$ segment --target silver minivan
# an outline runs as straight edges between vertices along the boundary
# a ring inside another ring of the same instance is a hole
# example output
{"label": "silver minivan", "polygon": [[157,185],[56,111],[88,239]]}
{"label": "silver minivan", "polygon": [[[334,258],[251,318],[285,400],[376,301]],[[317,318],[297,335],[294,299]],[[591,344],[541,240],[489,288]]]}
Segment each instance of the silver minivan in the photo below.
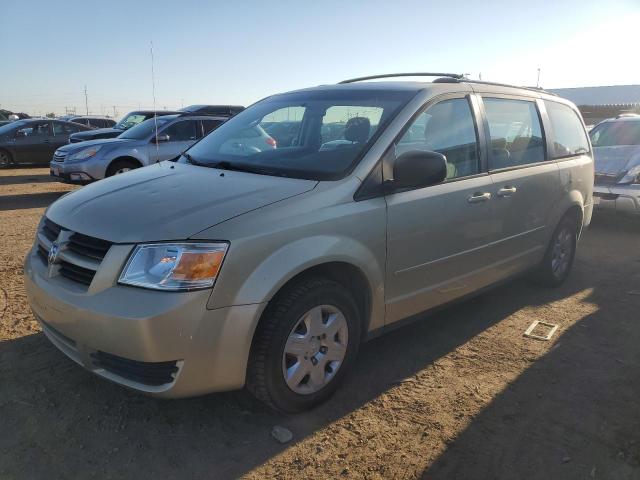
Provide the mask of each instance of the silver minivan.
{"label": "silver minivan", "polygon": [[[510,277],[529,272],[541,285],[558,286],[568,277],[581,229],[591,221],[594,172],[591,145],[579,113],[572,103],[543,91],[468,80],[458,75],[440,75],[432,82],[367,81],[370,77],[271,96],[246,109],[192,147],[175,162],[167,161],[103,180],[62,197],[46,210],[24,268],[28,299],[48,339],[71,359],[98,375],[135,390],[162,397],[184,397],[244,387],[278,411],[295,412],[311,408],[329,397],[354,363],[360,343],[430,309],[466,297]],[[231,149],[227,146],[258,125],[270,132],[275,141],[261,149]],[[277,122],[286,122],[286,129],[273,128]]]}

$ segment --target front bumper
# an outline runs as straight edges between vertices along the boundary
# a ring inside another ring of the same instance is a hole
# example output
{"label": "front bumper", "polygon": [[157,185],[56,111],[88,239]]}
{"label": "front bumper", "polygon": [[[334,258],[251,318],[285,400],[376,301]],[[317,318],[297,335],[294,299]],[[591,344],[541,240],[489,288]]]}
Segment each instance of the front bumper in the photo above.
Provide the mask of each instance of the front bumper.
{"label": "front bumper", "polygon": [[594,204],[595,211],[609,211],[622,214],[640,215],[640,185],[625,185],[603,186],[596,185],[593,190]]}
{"label": "front bumper", "polygon": [[[102,265],[88,290],[77,289],[72,280],[61,276],[49,277],[47,268],[33,248],[25,259],[25,284],[29,303],[45,334],[56,347],[77,363],[96,374],[126,387],[159,397],[173,398],[193,396],[211,392],[238,389],[244,385],[248,358],[253,334],[264,304],[234,306],[210,310],[206,307],[211,290],[178,293],[156,291],[117,285],[116,278],[120,267]],[[119,246],[119,257],[126,257],[126,246]],[[167,382],[162,380],[167,373]]]}
{"label": "front bumper", "polygon": [[55,156],[50,162],[50,175],[59,180],[65,183],[85,185],[105,177],[105,167],[99,158],[93,158],[85,161],[75,162],[57,161]]}

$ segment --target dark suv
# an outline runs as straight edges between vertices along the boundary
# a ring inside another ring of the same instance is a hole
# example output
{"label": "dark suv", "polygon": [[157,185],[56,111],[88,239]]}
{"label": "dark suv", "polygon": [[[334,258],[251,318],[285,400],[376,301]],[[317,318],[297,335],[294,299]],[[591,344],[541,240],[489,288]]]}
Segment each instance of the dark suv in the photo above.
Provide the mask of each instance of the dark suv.
{"label": "dark suv", "polygon": [[58,118],[61,120],[81,124],[94,129],[111,128],[117,123],[113,119],[103,116],[79,115],[69,115]]}
{"label": "dark suv", "polygon": [[76,143],[84,141],[91,140],[116,137],[125,131],[147,119],[159,116],[170,115],[180,113],[175,111],[165,111],[142,110],[130,112],[126,115],[116,124],[109,128],[100,128],[89,131],[81,132],[71,135],[69,139],[69,143]]}

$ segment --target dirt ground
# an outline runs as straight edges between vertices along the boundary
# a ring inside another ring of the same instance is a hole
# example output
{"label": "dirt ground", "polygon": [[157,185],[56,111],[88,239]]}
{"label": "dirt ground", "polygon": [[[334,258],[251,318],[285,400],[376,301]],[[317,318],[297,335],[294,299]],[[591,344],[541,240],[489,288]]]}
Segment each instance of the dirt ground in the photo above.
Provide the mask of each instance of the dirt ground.
{"label": "dirt ground", "polygon": [[[22,277],[22,261],[33,240],[35,227],[46,206],[72,187],[51,182],[45,169],[14,169],[0,173],[0,479],[153,478],[163,479],[274,478],[577,479],[640,479],[640,223],[596,217],[581,240],[574,270],[564,287],[548,291],[518,279],[467,302],[450,308],[363,345],[354,371],[338,394],[323,406],[307,414],[287,417],[276,415],[242,391],[185,400],[161,401],[135,394],[84,371],[52,346],[41,332],[27,305]],[[536,319],[560,325],[550,343],[524,338],[523,331]],[[275,424],[293,431],[293,440],[282,446],[269,434]]]}

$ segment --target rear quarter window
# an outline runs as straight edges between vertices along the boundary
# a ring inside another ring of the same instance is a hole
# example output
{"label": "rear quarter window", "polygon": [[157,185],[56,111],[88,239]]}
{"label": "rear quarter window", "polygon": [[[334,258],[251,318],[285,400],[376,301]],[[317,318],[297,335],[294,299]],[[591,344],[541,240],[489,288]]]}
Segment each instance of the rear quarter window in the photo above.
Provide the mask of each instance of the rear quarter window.
{"label": "rear quarter window", "polygon": [[573,109],[566,105],[560,103],[544,100],[552,131],[553,145],[549,155],[554,159],[583,154],[589,152],[590,148],[587,136],[581,120]]}

